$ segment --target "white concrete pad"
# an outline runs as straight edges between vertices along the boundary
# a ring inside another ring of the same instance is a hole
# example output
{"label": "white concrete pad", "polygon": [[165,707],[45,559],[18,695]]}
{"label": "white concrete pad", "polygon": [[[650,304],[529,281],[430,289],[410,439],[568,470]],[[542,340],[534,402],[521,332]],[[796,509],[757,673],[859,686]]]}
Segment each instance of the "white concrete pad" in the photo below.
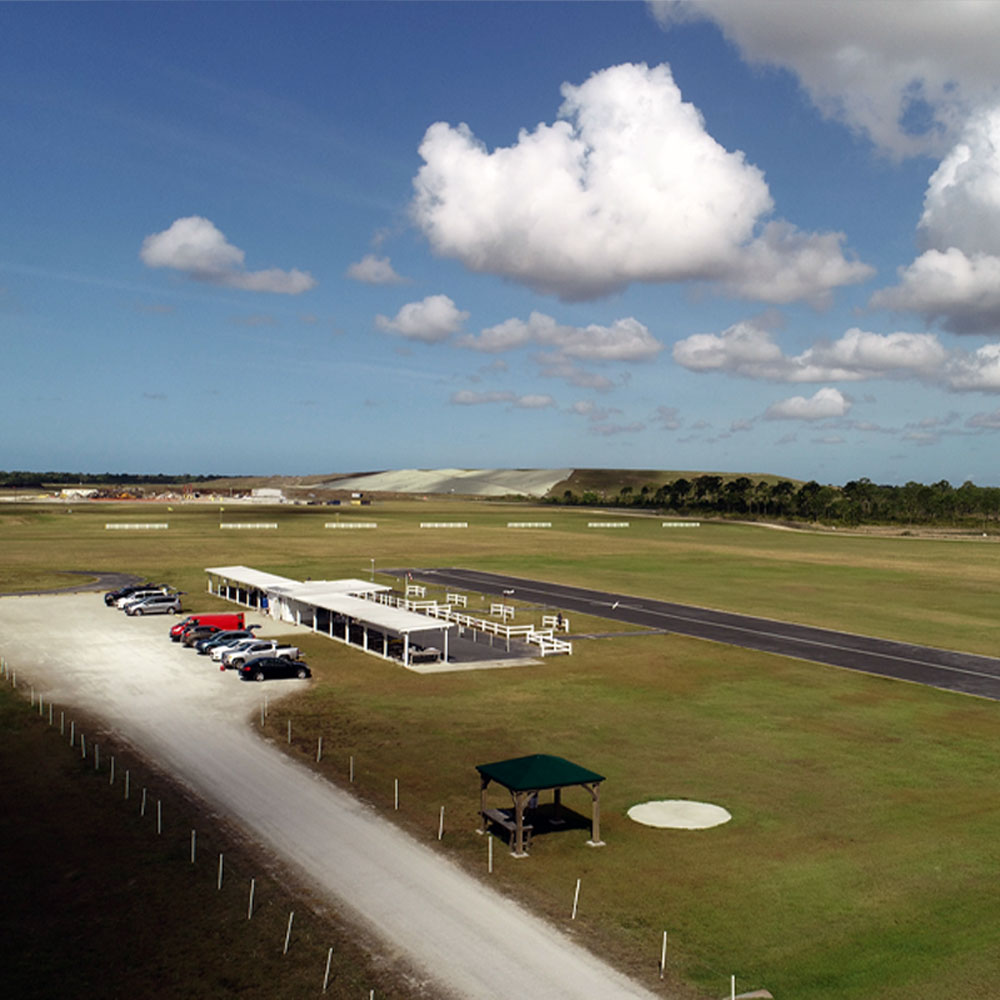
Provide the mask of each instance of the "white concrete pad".
{"label": "white concrete pad", "polygon": [[726,809],[712,804],[688,800],[656,800],[632,806],[627,813],[630,819],[641,824],[658,828],[695,830],[711,828],[728,822],[732,817]]}

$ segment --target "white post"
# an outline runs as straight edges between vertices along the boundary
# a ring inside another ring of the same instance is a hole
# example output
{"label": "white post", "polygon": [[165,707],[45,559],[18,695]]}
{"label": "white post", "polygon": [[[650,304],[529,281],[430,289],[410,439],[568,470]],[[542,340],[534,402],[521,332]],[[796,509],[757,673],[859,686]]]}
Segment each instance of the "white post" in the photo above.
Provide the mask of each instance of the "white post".
{"label": "white post", "polygon": [[75,721],[71,721],[70,736],[70,745],[72,748],[75,744]]}
{"label": "white post", "polygon": [[398,811],[399,805],[399,784],[398,779],[394,779],[394,809]]}
{"label": "white post", "polygon": [[736,987],[735,983],[736,979],[735,975],[731,975],[731,1000],[735,1000],[736,994]]}
{"label": "white post", "polygon": [[81,758],[85,760],[86,754],[86,747],[85,734],[81,732],[81,744],[80,742],[81,750]]}
{"label": "white post", "polygon": [[220,851],[218,862],[217,885],[217,889],[221,891],[223,882],[223,855]]}
{"label": "white post", "polygon": [[140,816],[144,817],[146,809],[147,795],[147,789],[143,786],[141,796]]}
{"label": "white post", "polygon": [[190,852],[190,856],[191,864],[195,864],[196,858],[196,832],[193,828],[191,831]]}
{"label": "white post", "polygon": [[354,781],[354,757],[352,754],[350,757],[349,774],[350,782],[353,783]]}
{"label": "white post", "polygon": [[664,979],[667,947],[667,931],[663,931],[663,935],[661,955],[660,966],[660,979]]}
{"label": "white post", "polygon": [[255,888],[255,879],[252,877],[250,881],[249,896],[247,918],[249,920],[251,919],[253,911],[253,907]]}
{"label": "white post", "polygon": [[48,723],[50,727],[53,725],[53,706],[51,701],[48,706]]}
{"label": "white post", "polygon": [[128,800],[130,789],[130,772],[127,768],[125,772],[124,789],[124,799]]}
{"label": "white post", "polygon": [[162,802],[159,798],[157,801],[157,834],[160,835],[162,834]]}
{"label": "white post", "polygon": [[328,987],[333,948],[331,946],[328,951],[324,976],[323,987],[323,992],[325,993]]}
{"label": "white post", "polygon": [[580,892],[581,879],[579,877],[576,882],[576,886],[574,896],[571,919],[575,920],[577,914],[579,894]]}
{"label": "white post", "polygon": [[439,824],[438,837],[438,841],[442,840],[443,835],[444,823],[444,819],[445,807],[441,805],[440,810]]}
{"label": "white post", "polygon": [[290,746],[292,737],[292,723],[290,718],[287,723],[287,742]]}
{"label": "white post", "polygon": [[60,736],[65,735],[65,725],[64,727],[65,719],[65,715],[64,711],[60,711]]}
{"label": "white post", "polygon": [[493,870],[493,840],[492,836],[488,836],[488,872],[492,874]]}
{"label": "white post", "polygon": [[294,915],[294,911],[290,911],[284,942],[283,955],[288,953]]}
{"label": "white post", "polygon": [[316,759],[317,763],[321,761],[322,753],[322,736],[318,736],[318,741]]}

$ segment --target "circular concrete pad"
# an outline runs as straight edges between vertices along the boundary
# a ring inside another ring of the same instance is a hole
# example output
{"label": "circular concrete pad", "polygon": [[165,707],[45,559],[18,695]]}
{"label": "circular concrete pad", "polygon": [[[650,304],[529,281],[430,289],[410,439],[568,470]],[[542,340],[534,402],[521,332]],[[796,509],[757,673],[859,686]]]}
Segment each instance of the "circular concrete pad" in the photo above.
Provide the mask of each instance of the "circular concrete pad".
{"label": "circular concrete pad", "polygon": [[680,829],[706,829],[726,823],[731,819],[731,814],[725,809],[716,805],[688,800],[658,800],[635,805],[628,810],[627,814],[632,820],[645,825],[659,828]]}

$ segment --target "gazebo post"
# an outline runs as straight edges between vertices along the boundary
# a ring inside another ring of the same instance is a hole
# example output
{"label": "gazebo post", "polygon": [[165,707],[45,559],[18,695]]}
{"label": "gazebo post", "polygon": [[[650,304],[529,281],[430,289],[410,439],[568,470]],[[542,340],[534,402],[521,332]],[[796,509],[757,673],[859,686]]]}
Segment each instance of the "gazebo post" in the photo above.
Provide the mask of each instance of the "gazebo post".
{"label": "gazebo post", "polygon": [[562,815],[561,788],[559,786],[553,790],[553,814],[551,822],[554,825],[562,825],[564,822]]}
{"label": "gazebo post", "polygon": [[487,825],[485,813],[486,807],[486,791],[491,779],[481,775],[481,805],[480,810],[481,828],[478,832],[484,835],[487,831]]}
{"label": "gazebo post", "polygon": [[515,801],[515,817],[516,825],[515,846],[514,857],[522,857],[526,854],[523,844],[523,823],[524,809],[527,793],[523,792],[517,792],[514,797]]}
{"label": "gazebo post", "polygon": [[592,784],[584,785],[590,793],[593,801],[592,814],[592,832],[591,839],[587,842],[588,846],[605,846],[604,842],[600,839],[600,818],[599,783],[596,782]]}

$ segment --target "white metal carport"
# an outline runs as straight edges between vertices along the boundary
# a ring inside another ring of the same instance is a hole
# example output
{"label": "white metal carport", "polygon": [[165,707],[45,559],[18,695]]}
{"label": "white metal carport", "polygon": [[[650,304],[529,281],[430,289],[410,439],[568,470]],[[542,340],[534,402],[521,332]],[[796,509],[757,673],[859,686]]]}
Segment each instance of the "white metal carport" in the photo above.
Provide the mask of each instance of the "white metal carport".
{"label": "white metal carport", "polygon": [[[391,591],[391,587],[354,578],[335,580],[302,582],[240,565],[205,569],[209,576],[208,592],[259,610],[281,620],[311,627],[314,631],[388,659],[393,659],[388,650],[390,635],[403,639],[402,658],[405,667],[411,663],[410,636],[417,633],[440,632],[443,638],[443,658],[447,663],[449,631],[455,624],[370,600],[361,596]],[[361,628],[361,643],[352,642],[350,637],[352,623]],[[371,630],[381,636],[381,650],[369,642]],[[339,633],[334,625],[342,626]]]}

